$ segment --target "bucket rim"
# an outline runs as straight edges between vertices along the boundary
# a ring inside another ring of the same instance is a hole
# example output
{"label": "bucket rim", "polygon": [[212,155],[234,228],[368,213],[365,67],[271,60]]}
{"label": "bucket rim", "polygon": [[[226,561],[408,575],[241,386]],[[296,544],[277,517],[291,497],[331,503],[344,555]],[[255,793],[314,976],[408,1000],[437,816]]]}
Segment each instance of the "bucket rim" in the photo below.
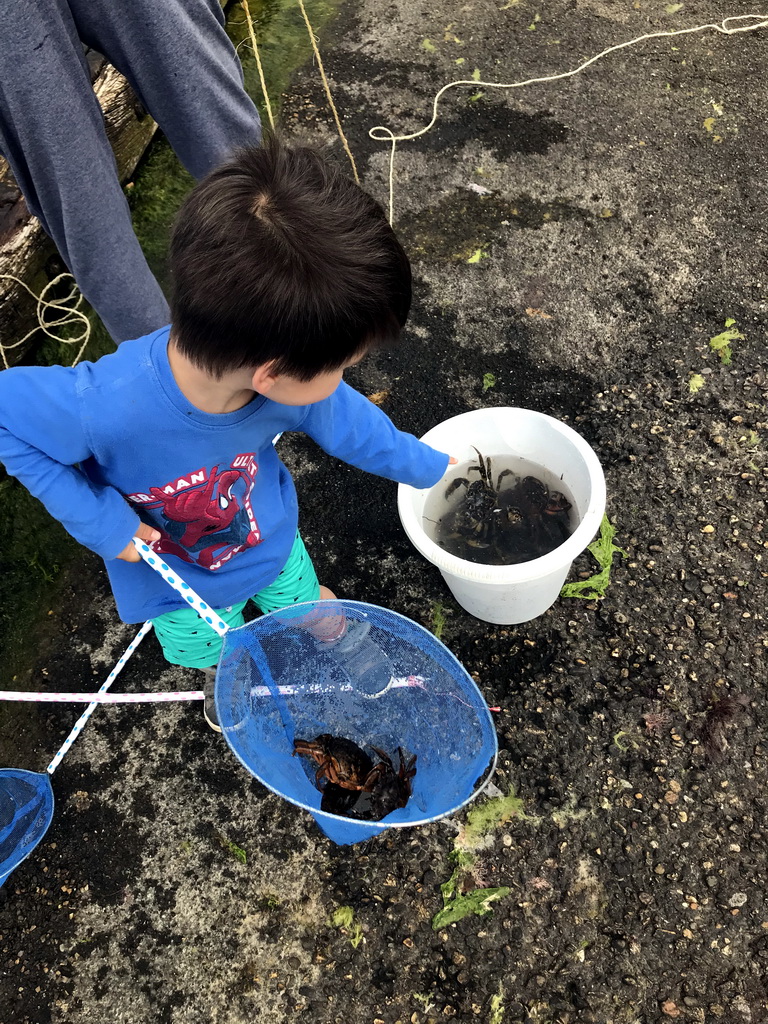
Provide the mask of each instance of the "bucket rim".
{"label": "bucket rim", "polygon": [[[419,439],[426,443],[433,443],[443,427],[483,415],[502,416],[507,413],[523,413],[527,416],[546,421],[550,427],[563,435],[577,450],[584,462],[590,479],[591,491],[587,508],[580,518],[579,524],[567,540],[547,554],[524,562],[498,566],[469,562],[446,551],[428,537],[414,509],[414,494],[427,495],[433,488],[415,488],[405,484],[398,485],[398,511],[403,529],[416,550],[440,571],[462,579],[491,586],[507,586],[529,582],[567,571],[573,561],[588,545],[598,531],[605,511],[607,492],[603,468],[593,449],[581,435],[567,424],[544,413],[519,407],[491,407],[469,411],[449,418],[431,428]],[[433,486],[437,487],[444,477]]]}
{"label": "bucket rim", "polygon": [[[222,732],[230,750],[249,774],[274,794],[316,817],[333,822],[343,822],[347,825],[357,826],[361,832],[370,831],[371,837],[388,828],[407,828],[425,825],[451,816],[475,800],[489,785],[496,771],[499,753],[498,736],[486,698],[475,681],[453,652],[438,638],[421,624],[396,611],[366,602],[335,598],[328,603],[338,602],[357,609],[371,609],[394,616],[423,631],[455,660],[481,699],[493,747],[493,752],[484,771],[482,781],[465,800],[437,814],[415,820],[387,822],[386,818],[376,821],[367,821],[330,813],[294,797],[287,795],[254,770],[238,752],[228,734],[235,729],[222,728]],[[303,602],[287,606],[291,611],[299,609],[303,606],[316,606],[322,598],[317,601]],[[259,618],[277,617],[288,609],[278,609]],[[234,633],[251,625],[247,623],[228,632]],[[218,693],[218,673],[214,692]]]}

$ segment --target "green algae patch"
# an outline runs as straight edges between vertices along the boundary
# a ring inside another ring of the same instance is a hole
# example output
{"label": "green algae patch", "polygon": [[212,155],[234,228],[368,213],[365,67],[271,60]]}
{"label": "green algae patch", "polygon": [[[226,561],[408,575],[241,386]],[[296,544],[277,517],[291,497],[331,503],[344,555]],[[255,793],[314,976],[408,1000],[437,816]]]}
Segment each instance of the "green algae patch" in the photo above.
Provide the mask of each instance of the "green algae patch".
{"label": "green algae patch", "polygon": [[490,1011],[490,1015],[488,1019],[488,1024],[503,1024],[505,1006],[503,1000],[503,990],[500,984],[498,993],[491,997],[489,1007]]}
{"label": "green algae patch", "polygon": [[247,854],[245,850],[223,835],[217,833],[217,837],[220,845],[225,850],[238,861],[243,864],[247,864]]}
{"label": "green algae patch", "polygon": [[732,361],[732,352],[731,345],[733,341],[746,339],[744,334],[740,332],[736,326],[736,321],[729,317],[725,322],[725,331],[709,339],[709,347],[718,354],[720,360],[723,365],[730,365]]}
{"label": "green algae patch", "polygon": [[475,807],[468,813],[466,822],[461,829],[449,858],[455,866],[450,878],[440,886],[444,907],[435,914],[432,920],[432,929],[437,930],[472,914],[484,916],[492,912],[492,904],[508,895],[511,890],[508,886],[472,888],[478,851],[484,846],[497,828],[516,817],[525,817],[522,800],[512,790],[505,796],[495,797]]}
{"label": "green algae patch", "polygon": [[457,848],[449,856],[455,865],[452,876],[440,886],[444,907],[435,914],[432,920],[432,929],[436,930],[458,921],[472,914],[484,916],[492,912],[491,904],[509,894],[510,888],[506,886],[470,889],[472,870],[476,860],[474,853]]}
{"label": "green algae patch", "polygon": [[491,903],[507,896],[511,891],[509,887],[503,886],[494,888],[478,889],[474,890],[465,895],[458,895],[451,899],[442,910],[437,913],[433,919],[432,924],[433,929],[436,930],[458,921],[471,914],[482,916],[492,913]]}
{"label": "green algae patch", "polygon": [[431,626],[434,636],[441,641],[446,622],[446,614],[449,610],[443,605],[437,601],[433,603],[431,610]]}
{"label": "green algae patch", "polygon": [[579,598],[587,600],[596,600],[604,598],[606,590],[610,583],[610,575],[614,554],[618,553],[623,557],[628,557],[627,552],[614,544],[615,528],[604,514],[598,539],[588,546],[588,550],[600,565],[600,571],[587,579],[565,584],[561,591],[561,596]]}
{"label": "green algae patch", "polygon": [[164,291],[168,290],[170,280],[167,263],[168,244],[172,222],[185,197],[195,184],[194,179],[181,166],[165,138],[157,138],[149,148],[136,174],[131,188],[127,192],[134,228],[150,267]]}
{"label": "green algae patch", "polygon": [[[313,58],[313,50],[301,11],[295,0],[249,0],[249,7],[272,111],[277,119],[283,94],[288,90],[293,73]],[[239,4],[232,4],[227,21],[227,32],[236,48],[243,68],[245,87],[259,108],[264,123],[268,125],[256,60],[253,50],[245,14]],[[316,35],[320,35],[322,30],[338,11],[342,0],[305,0],[305,8]],[[322,37],[319,46],[322,54]]]}
{"label": "green algae patch", "polygon": [[356,949],[363,940],[363,933],[361,925],[355,918],[354,911],[351,906],[340,906],[331,916],[330,923],[331,927],[338,929],[347,936],[352,947]]}
{"label": "green algae patch", "polygon": [[457,848],[469,851],[475,851],[485,838],[498,827],[515,818],[524,818],[523,801],[512,790],[508,795],[493,798],[484,803],[473,807],[467,816],[467,821],[461,832],[456,844]]}

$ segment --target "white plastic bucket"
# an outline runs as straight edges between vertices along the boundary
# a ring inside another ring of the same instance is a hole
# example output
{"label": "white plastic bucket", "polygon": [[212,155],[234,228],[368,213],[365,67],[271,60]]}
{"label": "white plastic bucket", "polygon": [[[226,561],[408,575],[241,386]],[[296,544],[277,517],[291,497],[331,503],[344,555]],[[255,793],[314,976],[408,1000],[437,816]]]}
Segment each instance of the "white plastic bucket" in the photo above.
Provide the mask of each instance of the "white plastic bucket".
{"label": "white plastic bucket", "polygon": [[[562,480],[578,514],[579,525],[564,543],[546,555],[522,563],[505,566],[476,564],[450,554],[435,543],[423,529],[424,506],[432,490],[398,486],[398,511],[405,531],[416,549],[439,569],[458,603],[474,617],[496,624],[512,624],[530,621],[543,613],[556,601],[574,558],[586,548],[599,529],[606,503],[605,479],[599,460],[587,442],[570,427],[545,414],[519,408],[503,407],[471,411],[446,420],[428,431],[421,440],[461,461],[477,460],[475,446],[484,456],[521,458],[543,467]],[[445,479],[434,486],[446,487]]]}

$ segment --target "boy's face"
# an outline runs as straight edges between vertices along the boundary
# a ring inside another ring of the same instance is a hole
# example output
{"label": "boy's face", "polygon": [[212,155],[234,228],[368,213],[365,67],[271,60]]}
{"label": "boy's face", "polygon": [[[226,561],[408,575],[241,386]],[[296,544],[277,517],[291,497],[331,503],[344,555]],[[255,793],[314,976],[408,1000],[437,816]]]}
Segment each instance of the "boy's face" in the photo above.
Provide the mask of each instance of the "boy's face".
{"label": "boy's face", "polygon": [[360,362],[363,355],[355,357],[338,369],[321,373],[308,381],[303,381],[285,374],[270,374],[269,366],[258,368],[253,377],[252,385],[256,392],[279,404],[290,406],[299,406],[313,404],[325,400],[337,389],[343,378],[343,374],[346,369]]}

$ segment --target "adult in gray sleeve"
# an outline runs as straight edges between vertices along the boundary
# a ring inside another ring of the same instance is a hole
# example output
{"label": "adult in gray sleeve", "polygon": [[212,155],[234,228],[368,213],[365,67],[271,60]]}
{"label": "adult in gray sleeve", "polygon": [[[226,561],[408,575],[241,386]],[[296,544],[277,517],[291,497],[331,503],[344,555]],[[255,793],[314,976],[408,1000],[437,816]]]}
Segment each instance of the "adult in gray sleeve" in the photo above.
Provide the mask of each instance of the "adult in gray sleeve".
{"label": "adult in gray sleeve", "polygon": [[243,88],[242,68],[224,29],[224,16],[217,0],[0,0],[0,149],[8,161],[31,211],[38,217],[85,294],[116,342],[145,335],[169,322],[168,306],[136,239],[84,55],[83,43],[99,52],[124,74],[148,111],[159,124],[185,168],[200,179],[240,147],[259,143],[261,127],[257,110]]}

